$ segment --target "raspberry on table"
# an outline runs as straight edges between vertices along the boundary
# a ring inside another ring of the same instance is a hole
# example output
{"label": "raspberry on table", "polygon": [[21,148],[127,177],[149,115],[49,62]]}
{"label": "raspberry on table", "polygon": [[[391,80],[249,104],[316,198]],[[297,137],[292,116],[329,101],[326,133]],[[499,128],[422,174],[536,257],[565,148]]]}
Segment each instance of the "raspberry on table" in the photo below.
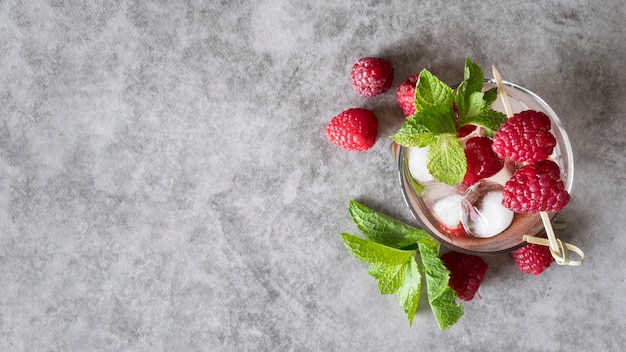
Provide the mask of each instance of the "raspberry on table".
{"label": "raspberry on table", "polygon": [[454,291],[457,296],[460,300],[469,301],[473,299],[486,274],[488,267],[487,263],[481,258],[477,256],[451,251],[442,255],[441,259],[446,267],[450,272],[450,278],[448,284]]}
{"label": "raspberry on table", "polygon": [[396,99],[399,106],[403,112],[404,116],[407,117],[414,115],[416,111],[415,108],[415,95],[416,85],[420,74],[410,76],[404,81],[400,84],[396,91]]}
{"label": "raspberry on table", "polygon": [[551,125],[549,117],[542,112],[531,110],[527,110],[516,114],[511,118],[504,122],[493,137],[493,149],[500,158],[507,158],[519,162],[530,162],[546,160],[551,154],[556,144],[556,140],[550,131]]}
{"label": "raspberry on table", "polygon": [[331,142],[347,150],[354,151],[364,151],[370,149],[375,143],[377,135],[378,125],[378,121],[374,113],[367,109],[361,108],[353,108],[344,111],[332,118],[327,126],[326,131],[327,136]]}
{"label": "raspberry on table", "polygon": [[514,175],[505,183],[503,191],[503,199],[502,204],[507,208],[515,212],[521,213],[558,212],[570,201],[570,195],[566,190],[563,182],[560,177],[560,170],[557,164],[550,160],[543,161],[526,165],[516,171]]}
{"label": "raspberry on table", "polygon": [[554,260],[550,252],[550,248],[549,247],[536,244],[529,244],[517,249],[512,252],[512,256],[516,267],[522,272],[534,275],[540,275],[545,269],[549,267]]}
{"label": "raspberry on table", "polygon": [[504,160],[498,157],[498,156],[492,149],[492,139],[485,137],[472,137],[466,141],[464,149],[467,162],[467,168],[462,183],[469,187],[480,180],[494,175],[501,170],[504,165]]}
{"label": "raspberry on table", "polygon": [[385,92],[390,89],[393,81],[394,73],[392,65],[388,60],[381,58],[376,58],[366,57],[358,60],[353,66],[351,72],[351,79],[354,90],[360,95],[366,97],[373,97]]}

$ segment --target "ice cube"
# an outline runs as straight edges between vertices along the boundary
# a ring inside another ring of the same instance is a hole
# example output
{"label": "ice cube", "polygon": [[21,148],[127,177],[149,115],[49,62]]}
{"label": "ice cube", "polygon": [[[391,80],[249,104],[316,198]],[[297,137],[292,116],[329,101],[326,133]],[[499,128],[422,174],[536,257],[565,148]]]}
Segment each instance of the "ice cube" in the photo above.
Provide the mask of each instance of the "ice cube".
{"label": "ice cube", "polygon": [[426,183],[423,193],[424,200],[432,205],[437,201],[450,195],[458,193],[462,195],[464,193],[463,191],[459,192],[456,188],[440,182],[434,182]]}
{"label": "ice cube", "polygon": [[426,164],[428,149],[428,147],[419,148],[415,147],[412,147],[407,149],[408,166],[411,176],[419,183],[423,184],[434,180],[433,176],[429,173]]}
{"label": "ice cube", "polygon": [[461,223],[461,203],[463,199],[462,195],[455,193],[453,193],[442,198],[434,202],[432,206],[432,212],[435,217],[441,224],[450,229],[459,228]]}
{"label": "ice cube", "polygon": [[486,180],[482,180],[469,188],[463,197],[461,208],[461,221],[467,233],[475,237],[482,238],[487,238],[495,236],[508,228],[512,222],[514,216],[513,212],[502,205],[502,185]]}

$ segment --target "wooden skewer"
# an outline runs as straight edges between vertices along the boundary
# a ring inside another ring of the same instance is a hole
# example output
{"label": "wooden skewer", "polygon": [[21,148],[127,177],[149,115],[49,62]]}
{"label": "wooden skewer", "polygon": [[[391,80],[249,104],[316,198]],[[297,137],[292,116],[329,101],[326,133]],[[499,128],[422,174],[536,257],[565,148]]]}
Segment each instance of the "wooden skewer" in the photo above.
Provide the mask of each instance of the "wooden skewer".
{"label": "wooden skewer", "polygon": [[[524,240],[529,243],[531,243],[549,246],[551,254],[555,260],[559,265],[568,265],[577,266],[581,264],[584,259],[584,253],[577,247],[567,243],[564,243],[557,239],[552,227],[548,212],[539,212],[547,235],[547,240],[526,235],[524,236]],[[508,118],[512,118],[514,115],[508,96],[500,74],[494,65],[492,68],[493,75],[495,79],[499,94],[502,100]],[[575,252],[580,256],[580,260],[574,261],[570,260],[568,250],[571,250]]]}
{"label": "wooden skewer", "polygon": [[506,92],[501,76],[499,72],[494,65],[493,67],[492,65],[492,70],[497,86],[499,94],[501,98],[508,118],[512,118],[514,115],[512,108],[507,95]]}

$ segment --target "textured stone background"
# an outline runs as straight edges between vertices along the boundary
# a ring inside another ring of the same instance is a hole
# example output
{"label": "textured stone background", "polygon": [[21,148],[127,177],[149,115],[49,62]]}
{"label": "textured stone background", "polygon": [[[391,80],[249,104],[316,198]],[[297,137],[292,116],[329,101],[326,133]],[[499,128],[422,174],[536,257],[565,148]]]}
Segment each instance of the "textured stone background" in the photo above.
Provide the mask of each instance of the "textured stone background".
{"label": "textured stone background", "polygon": [[[623,1],[332,1],[0,1],[0,351],[351,351],[456,350],[479,351],[524,350],[619,351],[624,343],[626,230],[624,225],[626,106],[626,6]],[[485,68],[495,63],[506,79],[534,90],[556,109],[573,142],[576,168],[572,202],[560,215],[571,227],[558,235],[584,249],[589,259],[580,268],[554,266],[537,278],[519,273],[507,255],[485,257],[491,267],[477,299],[465,305],[466,315],[448,331],[440,332],[424,301],[411,328],[393,296],[380,296],[364,265],[349,255],[340,241],[339,232],[357,232],[347,213],[347,200],[356,199],[406,221],[411,221],[396,181],[387,139],[404,121],[391,93],[367,100],[352,92],[347,74],[352,64],[361,56],[386,56],[395,66],[394,88],[407,76],[426,68],[451,84],[460,81],[466,55]],[[350,107],[371,107],[382,124],[376,146],[366,153],[348,153],[327,142],[323,129],[331,117]]]}

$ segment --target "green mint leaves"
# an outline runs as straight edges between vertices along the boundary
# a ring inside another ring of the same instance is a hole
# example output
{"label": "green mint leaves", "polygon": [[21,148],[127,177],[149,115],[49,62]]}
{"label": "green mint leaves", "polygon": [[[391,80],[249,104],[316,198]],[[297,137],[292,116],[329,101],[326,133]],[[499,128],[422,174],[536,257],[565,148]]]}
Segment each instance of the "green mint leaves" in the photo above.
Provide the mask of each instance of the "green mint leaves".
{"label": "green mint leaves", "polygon": [[373,242],[397,249],[405,249],[412,246],[412,249],[417,248],[417,242],[429,243],[434,250],[437,243],[434,239],[423,230],[415,228],[398,221],[390,216],[377,212],[370,208],[356,201],[349,201],[349,212],[354,222],[361,231]]}
{"label": "green mint leaves", "polygon": [[428,298],[431,309],[441,330],[447,329],[456,323],[464,313],[463,307],[456,303],[456,296],[453,290],[448,286],[448,282],[450,273],[438,256],[438,252],[426,245],[418,244],[423,263],[427,287]]}
{"label": "green mint leaves", "polygon": [[419,78],[416,87],[415,101],[416,111],[420,111],[432,106],[445,105],[450,105],[454,100],[454,93],[453,89],[426,70],[424,70],[419,74]]}
{"label": "green mint leaves", "polygon": [[447,134],[441,134],[438,142],[430,145],[427,155],[427,168],[436,180],[443,182],[449,185],[454,185],[462,181],[467,168],[467,163],[464,151],[459,139],[455,135]]}
{"label": "green mint leaves", "polygon": [[347,233],[342,234],[344,244],[355,257],[369,265],[368,273],[378,280],[378,286],[380,294],[392,294],[398,292],[398,300],[407,315],[409,320],[409,324],[411,324],[416,311],[421,289],[421,275],[417,267],[416,258],[416,252],[413,250],[400,250],[391,248]]}
{"label": "green mint leaves", "polygon": [[[456,303],[456,297],[452,289],[448,286],[449,272],[439,258],[439,244],[423,230],[412,227],[384,214],[375,211],[355,201],[351,201],[349,205],[349,211],[353,220],[357,226],[369,239],[365,239],[348,233],[342,233],[343,242],[350,253],[358,259],[369,265],[368,274],[378,280],[378,287],[381,294],[397,294],[398,302],[406,314],[411,326],[419,301],[423,276],[425,278],[428,300],[440,330],[444,330],[455,324],[463,314],[463,307]],[[422,269],[421,270],[416,249],[419,249]]]}
{"label": "green mint leaves", "polygon": [[[466,59],[464,71],[464,80],[459,84],[455,98],[455,105],[458,111],[458,128],[467,125],[475,125],[484,128],[487,134],[493,134],[506,119],[506,115],[490,109],[490,107],[497,98],[497,88],[493,88],[485,92],[481,92],[484,86],[484,78],[482,69],[470,60]],[[484,117],[484,115],[491,115],[491,118]]]}
{"label": "green mint leaves", "polygon": [[421,71],[416,85],[415,104],[416,111],[391,138],[399,144],[408,147],[430,147],[427,156],[427,168],[436,180],[450,185],[454,185],[462,181],[467,167],[467,163],[462,145],[456,136],[457,129],[466,125],[474,125],[482,128],[485,135],[492,136],[506,119],[506,115],[489,108],[497,98],[496,87],[482,93],[484,78],[482,70],[470,60],[466,59],[464,71],[464,79],[459,85],[455,93],[453,89],[426,70]]}

